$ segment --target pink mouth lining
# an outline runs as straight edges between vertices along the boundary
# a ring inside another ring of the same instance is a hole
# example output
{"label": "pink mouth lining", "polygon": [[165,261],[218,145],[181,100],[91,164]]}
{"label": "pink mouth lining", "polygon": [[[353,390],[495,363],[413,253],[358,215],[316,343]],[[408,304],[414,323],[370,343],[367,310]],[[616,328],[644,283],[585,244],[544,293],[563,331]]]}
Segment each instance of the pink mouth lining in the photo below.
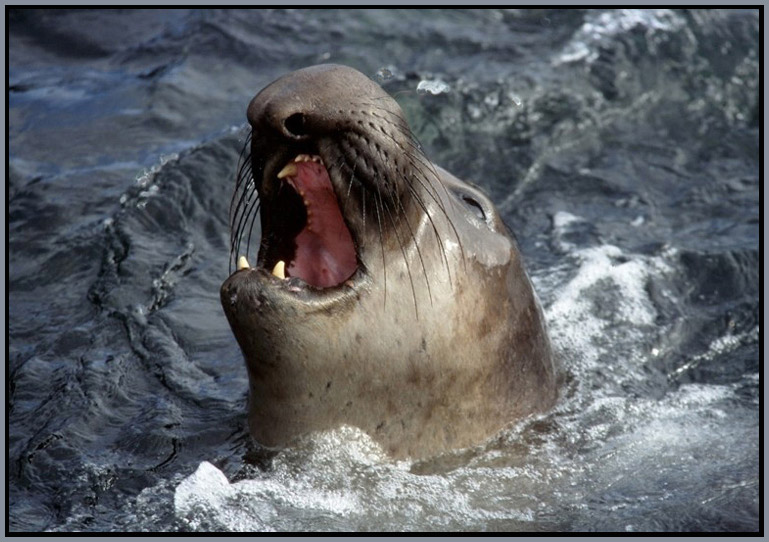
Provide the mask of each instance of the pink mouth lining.
{"label": "pink mouth lining", "polygon": [[294,258],[287,265],[287,276],[298,277],[310,285],[320,288],[332,287],[343,283],[353,275],[357,268],[356,252],[351,235],[344,221],[326,169],[323,164],[313,161],[294,162],[296,173],[283,179],[302,197],[307,214],[307,222],[295,239],[296,251]]}

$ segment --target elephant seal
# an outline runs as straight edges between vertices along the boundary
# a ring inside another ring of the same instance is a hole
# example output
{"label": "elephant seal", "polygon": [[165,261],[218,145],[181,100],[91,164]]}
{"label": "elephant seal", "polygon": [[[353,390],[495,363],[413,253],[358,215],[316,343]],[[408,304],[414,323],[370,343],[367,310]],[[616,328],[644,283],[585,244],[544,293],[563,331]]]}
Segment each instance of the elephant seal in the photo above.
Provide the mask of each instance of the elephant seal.
{"label": "elephant seal", "polygon": [[[431,163],[420,150],[397,103],[378,85],[353,68],[323,64],[287,74],[264,88],[249,104],[250,142],[246,144],[231,209],[233,257],[239,256],[237,269],[221,286],[221,303],[245,359],[249,377],[249,426],[252,436],[264,447],[284,447],[302,435],[347,424],[363,429],[394,458],[420,458],[479,443],[516,418],[551,407],[556,399],[556,372],[542,313],[515,242],[488,197]],[[251,225],[259,213],[262,235],[254,267],[240,251],[250,243]]]}

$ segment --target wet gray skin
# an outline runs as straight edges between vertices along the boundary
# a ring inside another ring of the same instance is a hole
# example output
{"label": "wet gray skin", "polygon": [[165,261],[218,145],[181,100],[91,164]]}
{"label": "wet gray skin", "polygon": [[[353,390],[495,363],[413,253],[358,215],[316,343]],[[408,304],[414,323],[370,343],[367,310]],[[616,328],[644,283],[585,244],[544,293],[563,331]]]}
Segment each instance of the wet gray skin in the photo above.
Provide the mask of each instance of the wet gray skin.
{"label": "wet gray skin", "polygon": [[[234,251],[241,254],[258,201],[262,234],[257,262],[235,272],[221,285],[221,303],[245,358],[249,379],[249,425],[252,436],[265,447],[285,447],[299,436],[348,424],[368,432],[393,458],[423,457],[479,443],[512,421],[552,406],[556,398],[556,371],[541,309],[512,236],[488,197],[430,162],[416,145],[398,104],[374,82],[350,67],[323,64],[287,74],[263,89],[247,107],[252,131],[249,155],[240,173],[232,207]],[[294,187],[278,174],[299,155],[309,155],[326,170],[354,250],[354,270],[338,284],[318,288],[289,273],[284,279],[270,273],[281,260],[288,268],[298,251],[297,233],[307,226],[309,215]]]}

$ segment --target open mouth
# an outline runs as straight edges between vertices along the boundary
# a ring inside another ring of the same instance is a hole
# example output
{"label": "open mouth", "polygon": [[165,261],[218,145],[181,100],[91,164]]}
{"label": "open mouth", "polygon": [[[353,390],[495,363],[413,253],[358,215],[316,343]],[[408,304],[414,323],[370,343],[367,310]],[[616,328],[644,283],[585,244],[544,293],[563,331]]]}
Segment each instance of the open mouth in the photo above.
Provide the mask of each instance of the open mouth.
{"label": "open mouth", "polygon": [[[280,279],[295,277],[316,288],[328,288],[340,285],[352,277],[358,267],[357,255],[352,236],[344,220],[326,168],[319,155],[299,154],[277,173],[278,184],[277,193],[271,205],[269,224],[263,224],[262,250],[258,263]],[[249,267],[247,260],[240,256],[237,267],[241,269]]]}

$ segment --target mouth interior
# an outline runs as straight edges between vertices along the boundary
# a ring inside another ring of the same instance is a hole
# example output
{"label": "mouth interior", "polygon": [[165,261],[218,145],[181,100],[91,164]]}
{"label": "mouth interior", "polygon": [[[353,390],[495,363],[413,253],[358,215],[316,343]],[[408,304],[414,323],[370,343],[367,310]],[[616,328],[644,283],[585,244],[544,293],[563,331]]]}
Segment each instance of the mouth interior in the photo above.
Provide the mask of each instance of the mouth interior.
{"label": "mouth interior", "polygon": [[[316,288],[326,288],[340,285],[352,276],[357,268],[356,252],[351,234],[344,221],[326,168],[318,156],[299,155],[278,174],[282,191],[289,187],[294,193],[286,197],[295,201],[298,194],[304,213],[304,222],[301,217],[301,206],[295,214],[290,212],[292,205],[278,211],[294,216],[293,227],[283,229],[284,234],[290,232],[281,242],[276,252],[287,259],[276,258],[272,263],[275,267],[272,273],[282,278],[297,277]],[[285,271],[285,277],[278,270],[282,260]],[[285,216],[286,221],[291,221],[291,217]],[[291,251],[292,244],[296,250]]]}

